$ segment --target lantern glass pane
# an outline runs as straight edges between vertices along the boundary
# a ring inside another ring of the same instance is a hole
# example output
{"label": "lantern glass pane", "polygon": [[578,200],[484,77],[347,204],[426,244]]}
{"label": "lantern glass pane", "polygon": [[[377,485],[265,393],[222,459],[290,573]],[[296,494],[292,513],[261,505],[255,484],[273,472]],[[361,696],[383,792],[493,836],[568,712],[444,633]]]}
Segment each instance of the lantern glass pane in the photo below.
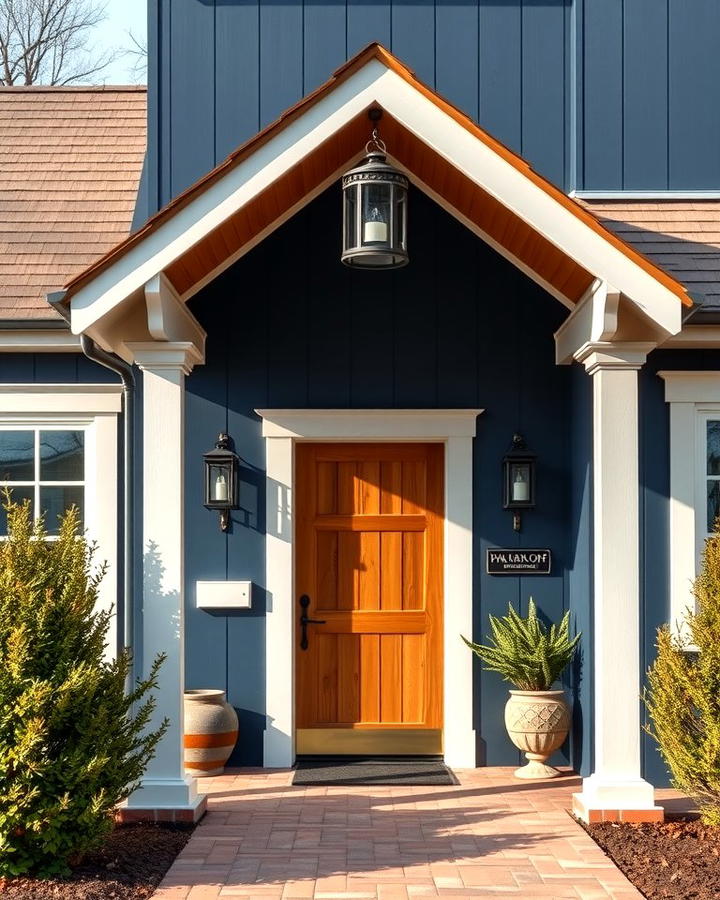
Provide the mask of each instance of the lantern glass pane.
{"label": "lantern glass pane", "polygon": [[390,185],[382,183],[375,184],[371,183],[363,185],[363,230],[362,241],[363,245],[370,244],[387,244],[390,236],[389,232],[391,197],[391,190]]}
{"label": "lantern glass pane", "polygon": [[229,502],[230,498],[230,467],[226,464],[210,464],[208,474],[209,501],[213,503],[220,503]]}
{"label": "lantern glass pane", "polygon": [[357,214],[357,185],[353,184],[345,189],[344,193],[345,213],[344,230],[345,228],[345,248],[348,249],[358,245],[356,230]]}
{"label": "lantern glass pane", "polygon": [[397,201],[396,205],[395,224],[395,233],[393,237],[393,246],[400,248],[405,249],[405,238],[406,232],[405,227],[406,205],[406,194],[403,188],[397,187],[396,192]]}
{"label": "lantern glass pane", "polygon": [[512,503],[522,503],[530,501],[530,466],[526,463],[515,463],[511,465],[510,480],[510,498]]}

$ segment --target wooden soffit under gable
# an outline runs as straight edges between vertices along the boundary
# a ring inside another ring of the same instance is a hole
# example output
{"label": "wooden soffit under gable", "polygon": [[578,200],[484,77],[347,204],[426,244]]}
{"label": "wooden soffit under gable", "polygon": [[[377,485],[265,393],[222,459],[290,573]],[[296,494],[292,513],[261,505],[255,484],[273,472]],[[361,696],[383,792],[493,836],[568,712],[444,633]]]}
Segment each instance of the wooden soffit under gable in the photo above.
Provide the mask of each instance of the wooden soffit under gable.
{"label": "wooden soffit under gable", "polygon": [[[127,298],[139,288],[128,274],[130,260],[140,258],[142,273],[154,277],[153,260],[163,258],[161,270],[179,296],[185,301],[337,179],[344,169],[360,160],[370,130],[366,111],[375,104],[384,108],[381,131],[391,157],[418,186],[572,309],[586,294],[596,278],[603,276],[595,262],[610,259],[618,272],[627,272],[628,293],[643,311],[643,294],[656,291],[665,329],[679,332],[679,304],[675,315],[674,302],[692,305],[682,284],[602,226],[590,212],[532,170],[530,166],[425,85],[388,52],[375,43],[336,72],[333,78],[236,151],[224,162],[156,214],[144,226],[66,286],[66,303],[78,295],[79,306],[86,309],[96,295],[103,298],[106,315],[111,304],[123,302],[123,285],[128,283]],[[193,230],[194,237],[171,254],[155,253],[169,224],[176,216],[189,216],[207,192],[215,190],[224,178],[250,162],[289,127],[299,127],[305,114],[319,118],[314,105],[331,102],[335,91],[352,112],[326,132],[327,136],[282,167],[272,159],[266,165],[274,170],[265,187],[218,219],[217,226]],[[464,171],[451,156],[423,123],[423,112],[447,123],[461,142],[475,141],[465,150],[466,158],[480,157],[510,173],[512,185],[505,193],[487,188],[481,172]],[[553,221],[553,228],[538,228],[538,202]],[[353,106],[347,96],[352,86],[361,82],[364,89]],[[404,115],[415,97],[419,113]],[[535,206],[526,219],[523,204]],[[153,249],[142,258],[142,243]],[[623,284],[614,279],[617,290],[624,291]]]}

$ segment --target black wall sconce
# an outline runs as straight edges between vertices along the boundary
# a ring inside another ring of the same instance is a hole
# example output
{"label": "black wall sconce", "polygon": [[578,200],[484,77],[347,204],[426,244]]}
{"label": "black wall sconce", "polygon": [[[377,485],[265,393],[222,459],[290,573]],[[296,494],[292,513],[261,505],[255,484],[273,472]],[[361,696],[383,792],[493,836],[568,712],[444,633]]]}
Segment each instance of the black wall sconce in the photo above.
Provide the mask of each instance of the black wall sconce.
{"label": "black wall sconce", "polygon": [[230,510],[239,509],[238,472],[239,459],[233,448],[233,441],[227,434],[221,433],[214,448],[203,455],[205,485],[204,494],[205,498],[204,504],[207,509],[220,511],[220,525],[221,531],[226,532],[230,525]]}
{"label": "black wall sconce", "polygon": [[521,510],[535,508],[535,476],[536,454],[529,450],[523,437],[519,434],[514,434],[511,447],[503,459],[504,502],[502,507],[513,511],[513,529],[519,532],[521,528]]}

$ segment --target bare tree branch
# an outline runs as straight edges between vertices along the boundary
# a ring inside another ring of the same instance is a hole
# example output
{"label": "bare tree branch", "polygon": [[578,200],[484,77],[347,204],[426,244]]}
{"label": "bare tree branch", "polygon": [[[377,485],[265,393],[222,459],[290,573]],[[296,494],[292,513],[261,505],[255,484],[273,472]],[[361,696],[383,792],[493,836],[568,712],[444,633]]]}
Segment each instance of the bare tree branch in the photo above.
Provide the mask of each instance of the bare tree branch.
{"label": "bare tree branch", "polygon": [[42,84],[65,85],[99,75],[118,55],[118,50],[99,51],[89,43],[90,32],[106,17],[106,3],[98,0],[0,0],[0,86]]}

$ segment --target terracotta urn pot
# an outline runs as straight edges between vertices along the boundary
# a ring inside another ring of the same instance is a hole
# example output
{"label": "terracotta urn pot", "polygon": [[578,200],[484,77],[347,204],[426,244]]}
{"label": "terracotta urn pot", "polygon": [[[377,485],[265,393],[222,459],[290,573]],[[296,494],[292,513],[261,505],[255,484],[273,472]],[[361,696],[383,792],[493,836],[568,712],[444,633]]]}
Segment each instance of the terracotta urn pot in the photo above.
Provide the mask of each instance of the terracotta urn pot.
{"label": "terracotta urn pot", "polygon": [[570,711],[562,690],[534,691],[511,690],[509,699],[505,708],[505,722],[508,734],[514,745],[524,752],[528,760],[528,764],[514,772],[516,777],[527,779],[553,778],[559,775],[558,770],[546,764],[547,758],[561,746],[567,736],[570,726]]}
{"label": "terracotta urn pot", "polygon": [[238,735],[238,717],[232,706],[227,703],[224,691],[217,689],[200,689],[184,691],[184,766],[186,774],[198,777],[204,777],[222,774],[226,763],[236,743]]}

